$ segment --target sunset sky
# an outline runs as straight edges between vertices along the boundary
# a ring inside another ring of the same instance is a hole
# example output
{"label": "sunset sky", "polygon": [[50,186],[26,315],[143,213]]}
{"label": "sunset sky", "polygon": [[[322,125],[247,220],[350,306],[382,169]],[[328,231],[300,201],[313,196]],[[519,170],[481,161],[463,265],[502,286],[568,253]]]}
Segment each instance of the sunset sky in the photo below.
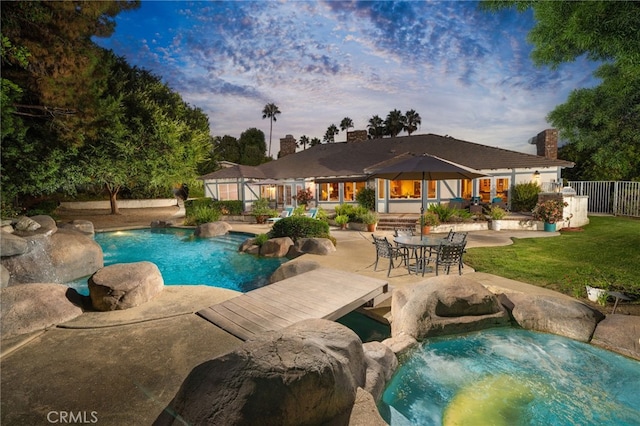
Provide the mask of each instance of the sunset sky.
{"label": "sunset sky", "polygon": [[[536,149],[527,140],[549,126],[544,117],[557,105],[564,102],[572,89],[594,86],[598,82],[591,76],[597,64],[582,60],[552,70],[548,67],[536,68],[530,58],[531,47],[526,38],[534,23],[533,13],[519,14],[512,10],[492,13],[479,10],[477,2],[463,1],[426,2],[278,1],[212,1],[142,1],[140,9],[119,14],[115,33],[109,39],[95,39],[99,44],[126,58],[129,63],[149,70],[159,76],[187,102],[202,109],[209,117],[212,136],[238,136],[247,128],[258,127],[269,139],[269,121],[261,116],[266,103],[275,103],[282,112],[274,124],[272,153],[275,158],[279,149],[279,139],[287,134],[322,138],[328,126],[350,116],[357,129],[366,129],[369,119],[376,114],[384,119],[391,109],[415,110],[422,116],[422,125],[416,133],[433,133],[534,154]],[[346,140],[342,131],[336,138],[337,142]]]}

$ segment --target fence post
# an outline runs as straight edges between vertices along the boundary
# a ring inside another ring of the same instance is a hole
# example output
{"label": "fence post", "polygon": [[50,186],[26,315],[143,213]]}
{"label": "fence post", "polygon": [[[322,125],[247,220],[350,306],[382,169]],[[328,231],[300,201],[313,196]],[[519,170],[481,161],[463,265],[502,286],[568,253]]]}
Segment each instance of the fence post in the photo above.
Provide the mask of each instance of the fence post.
{"label": "fence post", "polygon": [[615,180],[614,184],[613,203],[613,208],[612,208],[614,216],[618,215],[618,200],[619,182]]}

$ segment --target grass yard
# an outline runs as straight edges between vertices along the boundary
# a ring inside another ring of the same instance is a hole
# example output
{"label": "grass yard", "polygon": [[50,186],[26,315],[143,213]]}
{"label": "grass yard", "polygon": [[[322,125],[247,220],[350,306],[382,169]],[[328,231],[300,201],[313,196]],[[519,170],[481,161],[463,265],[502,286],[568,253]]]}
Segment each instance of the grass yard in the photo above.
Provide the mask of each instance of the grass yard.
{"label": "grass yard", "polygon": [[479,272],[485,272],[552,289],[574,297],[586,298],[585,285],[613,290],[621,290],[629,293],[640,294],[640,220],[621,217],[590,216],[590,224],[584,227],[584,232],[567,232],[558,237],[546,238],[514,239],[514,245],[501,247],[471,248],[465,256],[465,262]]}

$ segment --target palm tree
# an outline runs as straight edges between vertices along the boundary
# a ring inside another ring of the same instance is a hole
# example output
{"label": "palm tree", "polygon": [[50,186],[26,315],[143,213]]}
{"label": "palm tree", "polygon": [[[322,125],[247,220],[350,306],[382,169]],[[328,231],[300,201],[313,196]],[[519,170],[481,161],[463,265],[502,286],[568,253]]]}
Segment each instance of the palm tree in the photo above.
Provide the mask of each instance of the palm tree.
{"label": "palm tree", "polygon": [[335,124],[331,124],[328,128],[324,136],[324,141],[328,143],[332,143],[335,142],[335,136],[340,132]]}
{"label": "palm tree", "polygon": [[411,109],[405,113],[403,126],[405,131],[407,131],[409,137],[413,132],[417,130],[418,126],[421,125],[421,118],[419,114],[415,110]]}
{"label": "palm tree", "polygon": [[305,149],[306,151],[306,147],[310,142],[309,137],[305,135],[301,136],[297,144],[298,147],[302,147],[304,151]]}
{"label": "palm tree", "polygon": [[310,147],[317,146],[315,145],[319,145],[323,142],[317,137],[315,137],[310,140]]}
{"label": "palm tree", "polygon": [[347,131],[348,133],[348,129],[354,127],[353,121],[351,118],[347,117],[343,118],[340,124],[340,129],[343,131]]}
{"label": "palm tree", "polygon": [[368,127],[369,129],[369,135],[373,138],[381,138],[384,134],[384,122],[378,115],[374,115],[369,121]]}
{"label": "palm tree", "polygon": [[395,109],[389,113],[384,121],[386,133],[393,137],[397,136],[403,129],[404,116],[402,114],[400,110]]}
{"label": "palm tree", "polygon": [[270,128],[269,143],[268,156],[271,157],[272,134],[272,130],[273,122],[277,120],[276,116],[281,113],[278,107],[274,103],[270,103],[264,106],[262,119],[270,118]]}

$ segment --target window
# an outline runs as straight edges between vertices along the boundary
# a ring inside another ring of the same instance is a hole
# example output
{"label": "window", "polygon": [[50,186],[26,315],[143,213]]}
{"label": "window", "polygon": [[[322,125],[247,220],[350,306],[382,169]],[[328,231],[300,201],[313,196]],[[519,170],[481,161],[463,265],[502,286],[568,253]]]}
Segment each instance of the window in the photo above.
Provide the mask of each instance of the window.
{"label": "window", "polygon": [[344,201],[347,202],[351,201],[356,201],[356,197],[357,193],[360,189],[365,188],[365,182],[344,182]]}
{"label": "window", "polygon": [[385,197],[385,184],[386,180],[382,179],[379,179],[377,180],[378,184],[378,199],[384,199]]}
{"label": "window", "polygon": [[472,180],[468,179],[463,179],[461,182],[461,192],[460,196],[464,199],[471,199],[472,195]]}
{"label": "window", "polygon": [[491,201],[491,179],[485,178],[487,179],[480,179],[479,182],[479,194],[481,198],[482,202],[483,202],[487,203]]}
{"label": "window", "polygon": [[503,201],[507,201],[508,197],[509,183],[509,179],[507,178],[497,178],[496,181],[496,197],[501,197]]}
{"label": "window", "polygon": [[320,198],[319,196],[320,201],[339,201],[339,184],[336,182],[332,183],[327,183],[319,184],[320,188]]}
{"label": "window", "polygon": [[218,184],[218,188],[219,200],[238,200],[238,195],[237,184]]}
{"label": "window", "polygon": [[417,180],[395,180],[390,182],[390,199],[401,199],[403,198],[408,199],[421,198],[421,181]]}

